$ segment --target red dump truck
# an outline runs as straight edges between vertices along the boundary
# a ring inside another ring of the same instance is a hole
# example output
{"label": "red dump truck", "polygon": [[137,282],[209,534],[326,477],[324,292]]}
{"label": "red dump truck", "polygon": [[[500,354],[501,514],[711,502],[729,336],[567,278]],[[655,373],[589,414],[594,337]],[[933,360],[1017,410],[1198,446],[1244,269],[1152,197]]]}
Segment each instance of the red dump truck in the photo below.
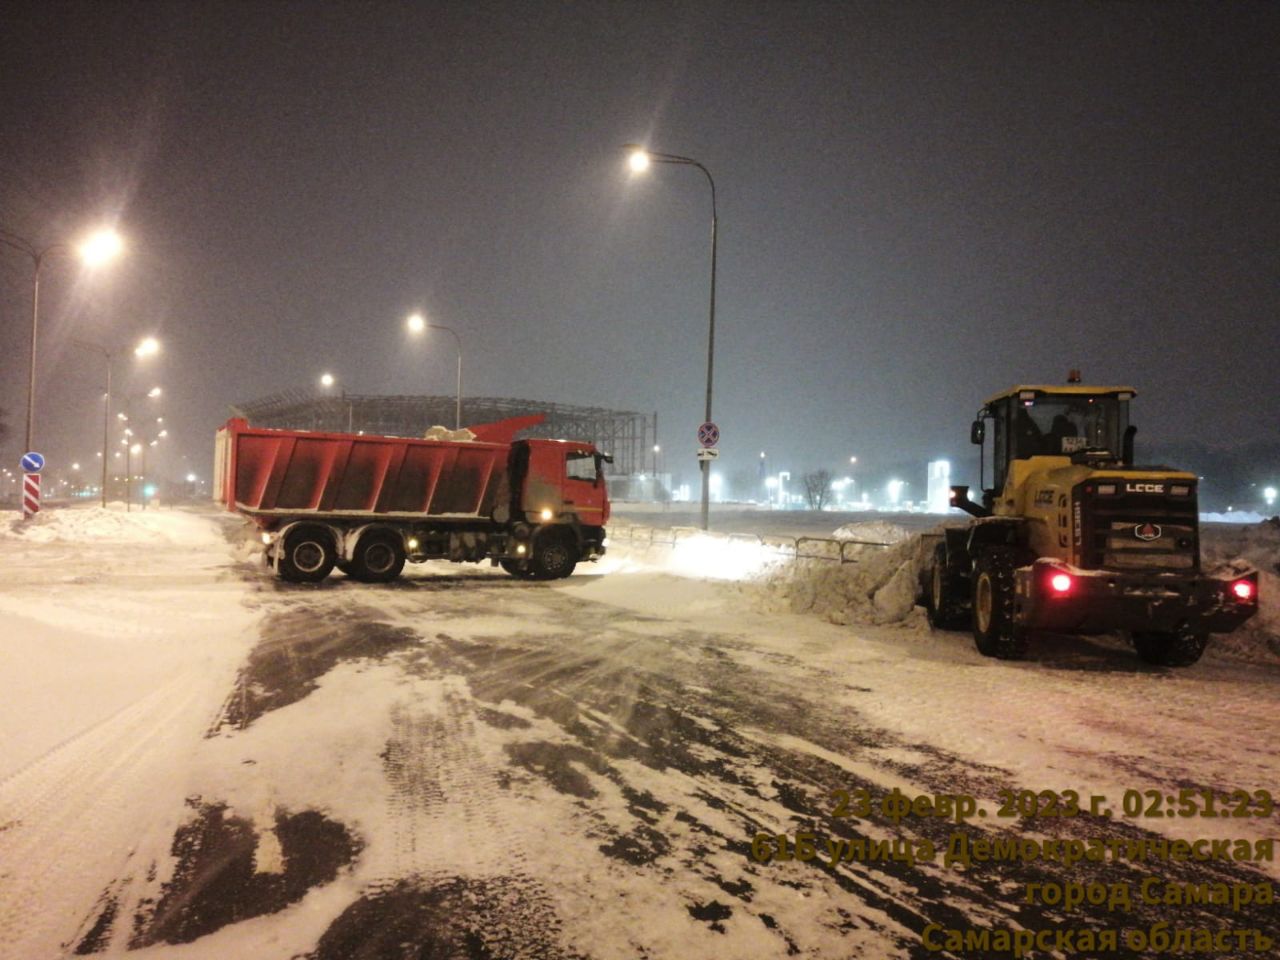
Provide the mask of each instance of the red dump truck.
{"label": "red dump truck", "polygon": [[260,527],[268,561],[283,579],[295,582],[321,582],[335,567],[361,582],[387,582],[399,576],[405,563],[439,559],[491,563],[520,578],[551,579],[569,576],[579,561],[595,560],[605,553],[605,527],[610,511],[602,465],[612,459],[587,442],[540,439],[515,440],[515,433],[542,421],[542,416],[516,418],[471,428],[474,440],[422,439],[255,428],[237,417],[218,430],[215,454],[215,499]]}

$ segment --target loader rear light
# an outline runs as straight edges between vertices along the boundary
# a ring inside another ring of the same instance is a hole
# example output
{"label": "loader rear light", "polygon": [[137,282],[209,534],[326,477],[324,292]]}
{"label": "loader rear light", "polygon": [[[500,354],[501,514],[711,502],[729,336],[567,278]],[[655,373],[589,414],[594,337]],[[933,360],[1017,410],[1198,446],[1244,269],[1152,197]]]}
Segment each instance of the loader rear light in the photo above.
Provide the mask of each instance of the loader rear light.
{"label": "loader rear light", "polygon": [[1066,595],[1071,591],[1073,584],[1073,578],[1068,574],[1060,572],[1052,575],[1049,579],[1049,585],[1052,592],[1058,595]]}
{"label": "loader rear light", "polygon": [[1252,581],[1248,580],[1238,580],[1231,584],[1230,590],[1233,596],[1240,601],[1249,601],[1253,599],[1255,594],[1255,587]]}

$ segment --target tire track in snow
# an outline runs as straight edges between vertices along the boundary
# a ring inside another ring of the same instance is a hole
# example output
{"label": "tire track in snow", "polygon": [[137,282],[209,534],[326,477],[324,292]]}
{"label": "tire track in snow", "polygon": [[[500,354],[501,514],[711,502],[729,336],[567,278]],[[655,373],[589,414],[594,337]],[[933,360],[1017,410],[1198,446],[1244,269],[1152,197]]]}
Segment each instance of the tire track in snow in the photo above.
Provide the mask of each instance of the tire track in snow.
{"label": "tire track in snow", "polygon": [[[0,787],[0,861],[6,865],[0,876],[0,942],[16,957],[50,956],[57,944],[66,945],[75,933],[76,918],[33,909],[33,905],[69,901],[68,889],[76,890],[80,903],[91,904],[141,847],[166,849],[169,835],[163,824],[171,807],[181,808],[181,792],[174,789],[171,796],[158,797],[153,785],[173,782],[165,770],[193,732],[183,723],[202,698],[199,669],[176,676],[150,694],[15,774]],[[147,833],[140,837],[133,831],[139,822],[148,823]],[[152,819],[138,815],[148,808],[156,814]]]}

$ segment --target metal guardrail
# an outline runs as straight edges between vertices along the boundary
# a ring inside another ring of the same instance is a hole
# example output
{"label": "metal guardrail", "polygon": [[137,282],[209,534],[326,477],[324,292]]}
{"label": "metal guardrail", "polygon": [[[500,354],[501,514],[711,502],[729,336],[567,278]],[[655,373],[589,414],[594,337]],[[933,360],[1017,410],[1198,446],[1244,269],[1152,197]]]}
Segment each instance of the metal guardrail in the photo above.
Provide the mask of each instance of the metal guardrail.
{"label": "metal guardrail", "polygon": [[675,547],[678,543],[696,536],[706,536],[728,543],[748,543],[772,550],[780,556],[793,560],[812,560],[836,562],[843,564],[860,562],[857,555],[865,548],[888,548],[894,544],[877,541],[802,536],[795,537],[738,533],[720,534],[689,527],[657,528],[638,525],[613,526],[608,527],[608,538],[646,545]]}

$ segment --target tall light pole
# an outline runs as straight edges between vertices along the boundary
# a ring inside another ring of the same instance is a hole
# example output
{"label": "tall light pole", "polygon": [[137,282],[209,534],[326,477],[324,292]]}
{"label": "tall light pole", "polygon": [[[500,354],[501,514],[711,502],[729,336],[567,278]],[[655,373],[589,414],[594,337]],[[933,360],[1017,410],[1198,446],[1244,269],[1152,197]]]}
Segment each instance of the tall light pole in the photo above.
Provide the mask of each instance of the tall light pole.
{"label": "tall light pole", "polygon": [[[0,230],[0,243],[23,252],[31,258],[33,266],[31,339],[25,445],[26,452],[32,450],[34,445],[34,410],[36,390],[37,352],[39,318],[39,292],[42,269],[45,258],[52,254],[62,254],[72,249],[65,243],[55,243],[42,248],[31,242],[6,230]],[[121,238],[112,230],[101,230],[87,238],[76,250],[86,265],[95,266],[113,258],[122,248]]]}
{"label": "tall light pole", "polygon": [[455,409],[455,429],[461,429],[462,379],[462,348],[460,338],[456,331],[447,326],[436,324],[428,323],[422,314],[416,313],[408,317],[406,324],[407,328],[411,334],[418,335],[429,329],[443,330],[454,336],[457,352],[456,400]]}
{"label": "tall light pole", "polygon": [[[717,217],[715,184],[710,172],[703,164],[692,158],[650,151],[640,146],[632,144],[625,147],[628,152],[630,169],[636,173],[644,173],[652,163],[663,163],[696,167],[705,175],[711,191],[711,253],[709,321],[705,412],[705,422],[712,422],[713,367],[714,354],[717,242]],[[710,460],[702,460],[700,464],[701,474],[701,528],[706,531],[709,526]]]}
{"label": "tall light pole", "polygon": [[[107,505],[108,458],[113,352],[99,344],[75,338],[74,343],[82,347],[97,351],[104,357],[106,365],[106,382],[104,396],[104,411],[101,486],[101,506],[105,509]],[[153,336],[142,339],[134,349],[135,356],[141,358],[153,355],[159,351],[159,343]]]}
{"label": "tall light pole", "polygon": [[[127,452],[126,461],[125,493],[126,507],[126,512],[131,512],[131,492],[132,480],[130,454],[140,452],[139,444],[131,442],[134,435],[132,428],[126,428],[124,444]],[[126,397],[126,409],[132,413],[132,400],[155,399],[162,395],[162,389],[157,385],[145,394],[133,394]],[[129,422],[129,416],[127,412],[121,416],[125,423]]]}

